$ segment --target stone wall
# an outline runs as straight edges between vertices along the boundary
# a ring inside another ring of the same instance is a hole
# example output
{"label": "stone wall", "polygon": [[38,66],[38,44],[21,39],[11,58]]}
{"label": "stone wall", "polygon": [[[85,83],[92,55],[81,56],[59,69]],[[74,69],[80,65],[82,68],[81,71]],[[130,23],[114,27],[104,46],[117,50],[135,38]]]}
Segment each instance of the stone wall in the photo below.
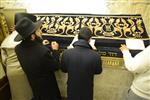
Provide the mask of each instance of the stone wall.
{"label": "stone wall", "polygon": [[[106,7],[107,9],[106,14],[141,14],[144,20],[146,27],[147,30],[150,35],[150,10],[149,12],[150,6],[150,0],[102,0],[102,2],[105,2],[107,7]],[[4,7],[6,9],[20,9],[22,8],[27,9],[38,2],[39,2],[38,0],[34,1],[36,2],[31,4],[28,2],[30,0],[0,0],[0,5],[1,3],[0,7]],[[100,4],[100,1],[96,0],[92,1],[94,2],[98,2]],[[102,10],[101,7],[98,8],[101,10]],[[100,7],[101,6],[103,5],[100,5]],[[50,4],[50,1],[49,2]],[[42,5],[42,2],[41,3]]]}

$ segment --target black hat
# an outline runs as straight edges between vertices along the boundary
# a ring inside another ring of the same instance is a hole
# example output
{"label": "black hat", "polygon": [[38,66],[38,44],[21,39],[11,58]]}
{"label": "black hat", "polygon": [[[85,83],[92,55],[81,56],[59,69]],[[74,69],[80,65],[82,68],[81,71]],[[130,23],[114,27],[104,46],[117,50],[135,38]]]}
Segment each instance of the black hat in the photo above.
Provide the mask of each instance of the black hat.
{"label": "black hat", "polygon": [[36,22],[36,16],[35,16],[32,14],[27,13],[23,12],[19,12],[21,13],[16,13],[15,16],[15,20],[14,18],[15,24],[15,26],[17,22],[24,17],[26,17],[33,21],[34,22]]}
{"label": "black hat", "polygon": [[83,39],[87,41],[92,37],[92,31],[87,27],[82,27],[79,31],[78,37],[79,39]]}
{"label": "black hat", "polygon": [[42,22],[41,21],[35,22],[35,23],[31,21],[31,20],[26,17],[25,17],[21,19],[17,22],[17,23],[15,27],[15,30],[19,33],[15,38],[14,40],[17,41],[24,40],[25,39],[38,29],[42,24]]}

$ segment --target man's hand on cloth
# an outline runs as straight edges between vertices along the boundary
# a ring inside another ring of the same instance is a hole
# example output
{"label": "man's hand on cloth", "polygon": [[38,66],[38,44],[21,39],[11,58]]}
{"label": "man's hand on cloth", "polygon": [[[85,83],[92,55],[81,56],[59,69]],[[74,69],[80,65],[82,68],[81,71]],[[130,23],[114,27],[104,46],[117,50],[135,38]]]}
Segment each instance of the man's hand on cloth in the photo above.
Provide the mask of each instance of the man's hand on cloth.
{"label": "man's hand on cloth", "polygon": [[129,50],[125,44],[121,44],[121,47],[119,48],[122,52],[126,50]]}
{"label": "man's hand on cloth", "polygon": [[52,41],[51,44],[52,51],[53,50],[59,50],[59,45],[56,41]]}
{"label": "man's hand on cloth", "polygon": [[42,41],[43,45],[47,45],[51,43],[49,41],[45,39],[45,40]]}

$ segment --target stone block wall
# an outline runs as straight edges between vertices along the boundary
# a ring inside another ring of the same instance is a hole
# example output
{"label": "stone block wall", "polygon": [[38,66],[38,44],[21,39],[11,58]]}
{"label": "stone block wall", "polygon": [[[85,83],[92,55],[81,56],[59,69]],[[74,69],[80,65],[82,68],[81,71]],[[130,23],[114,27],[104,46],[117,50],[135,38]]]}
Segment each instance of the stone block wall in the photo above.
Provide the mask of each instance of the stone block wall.
{"label": "stone block wall", "polygon": [[[145,23],[146,27],[147,30],[150,35],[150,10],[149,12],[150,6],[150,0],[101,0],[102,2],[106,2],[105,3],[107,7],[106,7],[107,9],[106,14],[141,14]],[[37,2],[39,2],[41,1],[35,0],[37,1],[32,0],[36,3],[32,3],[32,5],[29,1],[28,3],[29,0],[0,0],[0,7],[4,7],[6,9],[27,9],[31,7],[35,4],[35,6]],[[98,1],[94,0],[93,2],[98,2],[100,4],[102,3],[101,2],[97,0]],[[47,3],[48,1],[46,0],[45,1],[41,2],[41,6],[42,4],[42,3],[46,1]],[[101,7],[99,7],[100,9],[98,10],[103,10],[105,9],[101,9]],[[49,3],[51,2],[50,0]],[[52,12],[47,12],[50,13]],[[101,6],[103,5],[99,5]]]}

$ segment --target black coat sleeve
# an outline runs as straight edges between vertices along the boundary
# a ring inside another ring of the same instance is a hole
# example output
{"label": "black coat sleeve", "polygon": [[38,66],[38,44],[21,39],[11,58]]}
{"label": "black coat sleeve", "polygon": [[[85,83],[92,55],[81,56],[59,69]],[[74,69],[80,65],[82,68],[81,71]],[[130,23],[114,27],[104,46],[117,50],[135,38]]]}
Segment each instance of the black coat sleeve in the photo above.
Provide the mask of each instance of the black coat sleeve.
{"label": "black coat sleeve", "polygon": [[102,65],[101,56],[99,55],[98,54],[96,58],[95,59],[94,67],[95,65],[94,69],[95,67],[95,70],[94,74],[100,74],[102,71]]}
{"label": "black coat sleeve", "polygon": [[52,55],[59,63],[60,53],[62,53],[58,50],[52,50]]}
{"label": "black coat sleeve", "polygon": [[[56,55],[53,55],[51,51],[47,51],[44,55],[44,62],[49,65],[47,66],[50,66],[50,69],[53,71],[58,70],[60,68],[60,64],[58,60],[55,58],[58,58],[54,56]],[[42,60],[42,59],[41,58],[41,60]]]}
{"label": "black coat sleeve", "polygon": [[63,72],[67,73],[67,68],[65,60],[65,53],[62,53],[60,57],[61,69]]}

